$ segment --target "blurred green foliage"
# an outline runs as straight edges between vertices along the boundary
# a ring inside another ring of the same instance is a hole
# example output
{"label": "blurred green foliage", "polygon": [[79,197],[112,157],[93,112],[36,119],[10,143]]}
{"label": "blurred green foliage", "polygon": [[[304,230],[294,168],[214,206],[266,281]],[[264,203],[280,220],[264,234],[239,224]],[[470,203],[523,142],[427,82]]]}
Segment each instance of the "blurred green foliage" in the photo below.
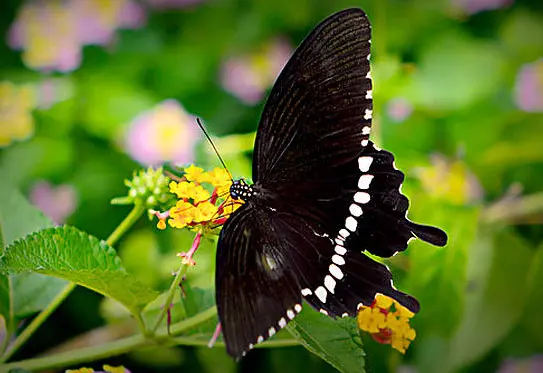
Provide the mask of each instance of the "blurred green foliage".
{"label": "blurred green foliage", "polygon": [[[187,112],[202,118],[233,174],[250,178],[252,141],[264,100],[248,105],[221,85],[221,70],[227,58],[254,52],[278,36],[296,46],[313,26],[333,12],[354,5],[366,10],[373,25],[372,60],[374,87],[374,142],[395,154],[397,166],[407,174],[403,190],[411,199],[410,217],[415,221],[439,226],[449,234],[449,245],[439,249],[414,241],[407,251],[387,261],[394,275],[397,287],[419,298],[423,309],[412,321],[418,336],[404,356],[363,336],[366,372],[498,372],[514,372],[503,365],[509,359],[531,358],[543,353],[543,229],[543,73],[533,73],[522,86],[521,71],[539,61],[536,71],[543,71],[543,10],[542,1],[518,0],[491,10],[470,13],[465,6],[478,0],[292,1],[207,0],[177,9],[164,9],[140,2],[147,21],[137,27],[116,29],[114,39],[104,45],[83,45],[81,64],[66,73],[33,70],[24,63],[23,53],[7,45],[8,35],[23,2],[8,0],[0,4],[0,27],[5,42],[0,43],[0,82],[31,86],[37,94],[31,115],[34,130],[24,139],[14,141],[0,149],[0,183],[15,187],[30,199],[38,181],[48,181],[53,187],[44,198],[52,200],[57,185],[71,185],[78,196],[66,222],[99,238],[106,239],[129,211],[126,207],[110,206],[111,198],[127,194],[123,181],[142,165],[133,160],[125,144],[134,118],[170,98],[178,101]],[[133,372],[171,372],[185,370],[208,372],[295,372],[305,370],[328,372],[335,369],[299,347],[256,350],[236,365],[226,355],[223,348],[160,348],[132,352],[104,362],[125,366]],[[115,247],[129,273],[148,287],[164,292],[179,261],[175,253],[188,250],[194,237],[192,232],[169,229],[161,232],[142,218]],[[79,287],[13,358],[26,359],[62,343],[69,347],[73,337],[109,325],[113,326],[125,315],[110,301]],[[205,239],[195,258],[198,265],[187,274],[186,286],[192,297],[212,306],[211,290],[214,282],[214,241]],[[16,217],[38,229],[53,225],[47,219],[13,211],[27,208],[23,196],[2,190],[1,231],[12,232],[4,225],[19,226]],[[208,170],[219,163],[205,142],[195,139],[194,162]],[[0,95],[0,108],[18,108],[13,94]],[[44,307],[38,301],[21,306],[23,315]],[[190,305],[185,304],[177,311],[191,315]],[[4,247],[13,239],[2,234]],[[534,97],[539,106],[526,108]]]}

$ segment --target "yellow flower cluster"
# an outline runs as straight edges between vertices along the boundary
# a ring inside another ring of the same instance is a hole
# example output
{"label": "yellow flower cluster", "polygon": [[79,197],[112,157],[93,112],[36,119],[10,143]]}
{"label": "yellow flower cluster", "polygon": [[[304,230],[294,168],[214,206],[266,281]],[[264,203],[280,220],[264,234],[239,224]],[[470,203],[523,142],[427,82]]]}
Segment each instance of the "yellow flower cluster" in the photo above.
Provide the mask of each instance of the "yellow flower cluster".
{"label": "yellow flower cluster", "polygon": [[378,293],[373,303],[368,307],[364,306],[359,310],[357,320],[359,328],[371,334],[377,342],[385,344],[391,344],[392,347],[402,353],[404,353],[416,336],[415,330],[410,327],[409,322],[414,315],[413,313],[391,298]]}
{"label": "yellow flower cluster", "polygon": [[[174,207],[170,208],[168,224],[174,228],[192,227],[211,223],[219,225],[225,222],[225,215],[229,215],[240,206],[239,202],[235,203],[228,199],[229,195],[229,190],[232,182],[230,176],[227,171],[221,168],[216,168],[212,171],[206,172],[201,168],[192,165],[185,169],[184,181],[175,182],[175,181],[170,182],[170,192],[176,195],[179,199]],[[166,229],[165,219],[159,219],[158,229]],[[203,186],[207,184],[213,187],[213,191],[211,192]]]}
{"label": "yellow flower cluster", "polygon": [[130,371],[122,366],[115,367],[107,365],[103,365],[103,372],[97,372],[90,368],[82,368],[75,370],[66,370],[66,372],[64,373],[130,373]]}
{"label": "yellow flower cluster", "polygon": [[33,89],[28,86],[17,86],[10,82],[5,81],[0,83],[0,147],[6,146],[15,140],[22,140],[32,136],[34,129],[34,123],[31,111],[35,105],[35,98]]}

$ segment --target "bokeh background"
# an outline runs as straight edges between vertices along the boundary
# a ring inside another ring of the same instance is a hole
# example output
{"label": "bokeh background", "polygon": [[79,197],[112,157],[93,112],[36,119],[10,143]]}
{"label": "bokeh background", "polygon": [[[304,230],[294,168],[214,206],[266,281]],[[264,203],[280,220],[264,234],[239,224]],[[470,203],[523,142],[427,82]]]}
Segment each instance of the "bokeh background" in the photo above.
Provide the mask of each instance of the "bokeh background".
{"label": "bokeh background", "polygon": [[[294,48],[319,21],[337,10],[356,5],[367,12],[373,26],[372,61],[374,84],[374,142],[396,154],[396,165],[408,175],[403,190],[411,199],[413,220],[439,226],[447,231],[451,240],[446,248],[434,248],[414,241],[410,249],[387,262],[395,276],[395,285],[419,298],[423,308],[412,323],[418,334],[405,356],[368,338],[364,338],[368,372],[543,372],[543,114],[543,2],[536,0],[386,0],[362,1],[276,0],[272,1],[230,0],[62,0],[21,1],[3,0],[0,9],[0,181],[13,183],[54,222],[71,224],[100,238],[106,238],[129,211],[129,207],[109,205],[112,198],[126,194],[125,180],[141,167],[169,162],[213,168],[219,164],[196,125],[195,117],[201,117],[233,175],[249,177],[254,134],[267,92]],[[236,365],[220,349],[168,348],[139,351],[104,361],[113,365],[122,364],[133,372],[296,372],[303,370],[330,372],[335,370],[300,347],[258,350]],[[116,247],[128,270],[156,289],[166,289],[179,260],[174,253],[188,250],[193,234],[177,230],[158,231],[154,224],[143,218]],[[31,358],[57,345],[70,346],[74,337],[114,323],[116,307],[83,287],[74,292],[14,358]],[[187,279],[193,287],[210,288],[213,283],[214,242],[206,242],[195,258],[199,264]],[[102,362],[86,365],[99,368]]]}

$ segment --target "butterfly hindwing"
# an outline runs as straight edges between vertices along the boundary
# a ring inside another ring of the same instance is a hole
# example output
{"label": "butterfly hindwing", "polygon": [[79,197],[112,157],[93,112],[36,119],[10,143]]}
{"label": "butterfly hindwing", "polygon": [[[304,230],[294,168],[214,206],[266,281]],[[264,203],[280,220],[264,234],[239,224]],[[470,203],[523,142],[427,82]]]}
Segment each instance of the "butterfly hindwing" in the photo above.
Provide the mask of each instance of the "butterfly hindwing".
{"label": "butterfly hindwing", "polygon": [[268,338],[285,326],[301,309],[301,295],[295,274],[288,270],[287,260],[289,236],[274,230],[276,226],[265,211],[257,209],[250,209],[245,205],[235,212],[224,225],[218,243],[216,263],[216,294],[218,313],[228,353],[233,356],[239,358],[254,345]]}

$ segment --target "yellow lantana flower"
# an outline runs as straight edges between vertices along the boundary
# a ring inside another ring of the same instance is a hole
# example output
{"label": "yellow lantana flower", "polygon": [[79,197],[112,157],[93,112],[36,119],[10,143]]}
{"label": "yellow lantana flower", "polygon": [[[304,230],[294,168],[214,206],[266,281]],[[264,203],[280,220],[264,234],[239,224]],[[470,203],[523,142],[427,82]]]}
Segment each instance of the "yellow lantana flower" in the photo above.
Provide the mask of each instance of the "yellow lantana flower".
{"label": "yellow lantana flower", "polygon": [[170,181],[169,186],[169,191],[179,199],[175,206],[164,212],[153,211],[153,215],[158,218],[157,228],[162,229],[167,228],[166,219],[172,228],[207,228],[212,229],[223,224],[231,213],[232,213],[241,205],[242,201],[233,201],[230,197],[229,192],[232,182],[231,176],[226,169],[216,168],[208,172],[197,166],[192,165],[184,169],[184,173],[179,177],[178,181]]}
{"label": "yellow lantana flower", "polygon": [[380,343],[389,344],[395,349],[403,354],[416,337],[416,331],[410,327],[409,322],[414,314],[394,300],[381,294],[377,294],[373,303],[369,306],[364,306],[359,309],[357,320],[359,328],[371,334],[374,340]]}
{"label": "yellow lantana flower", "polygon": [[206,176],[203,169],[194,165],[190,166],[184,170],[185,174],[185,178],[190,181],[197,182],[202,182],[206,181]]}

